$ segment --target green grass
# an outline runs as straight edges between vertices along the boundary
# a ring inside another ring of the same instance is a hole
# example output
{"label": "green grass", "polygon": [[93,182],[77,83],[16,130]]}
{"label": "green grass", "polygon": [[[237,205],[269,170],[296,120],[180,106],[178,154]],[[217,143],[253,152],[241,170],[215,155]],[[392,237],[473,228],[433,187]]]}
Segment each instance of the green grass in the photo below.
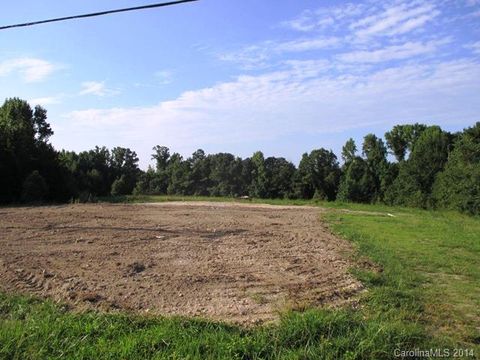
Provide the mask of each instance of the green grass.
{"label": "green grass", "polygon": [[[480,219],[463,215],[453,212],[440,212],[409,209],[389,209],[396,217],[380,216],[357,213],[344,213],[337,211],[330,211],[326,217],[335,232],[353,241],[359,249],[358,253],[367,255],[371,259],[383,265],[388,279],[395,279],[404,293],[411,292],[422,302],[424,310],[420,313],[421,320],[428,332],[438,340],[476,348],[479,353],[480,332]],[[370,205],[370,210],[385,211],[383,207],[379,209]],[[381,290],[381,287],[373,287],[372,292]]]}
{"label": "green grass", "polygon": [[300,199],[296,200],[286,199],[260,199],[254,198],[246,200],[232,197],[220,197],[198,196],[165,195],[127,195],[125,196],[118,196],[100,197],[98,200],[102,202],[121,203],[145,203],[168,202],[180,202],[197,201],[220,202],[254,203],[270,204],[275,205],[314,205],[323,204],[324,202],[313,200],[304,200]]}
{"label": "green grass", "polygon": [[[245,328],[197,319],[135,316],[127,314],[104,314],[93,312],[75,313],[58,304],[20,296],[0,295],[0,359],[41,359],[45,358],[96,359],[305,359],[394,359],[394,350],[428,349],[432,347],[467,347],[479,354],[479,299],[480,219],[448,212],[429,212],[420,210],[388,208],[383,206],[349,205],[345,208],[364,212],[346,212],[341,210],[345,205],[333,203],[323,217],[333,231],[352,241],[357,249],[356,256],[359,262],[367,258],[374,261],[383,271],[373,271],[360,267],[351,270],[366,284],[368,290],[359,300],[360,307],[335,309],[312,309],[302,312],[284,312],[278,324]],[[127,201],[169,201],[183,199],[170,197],[140,198],[136,197]],[[393,213],[395,217],[375,215],[371,212]],[[280,204],[293,204],[287,200],[269,202]],[[232,199],[214,199],[218,201],[232,201]],[[192,200],[207,200],[197,197]]]}

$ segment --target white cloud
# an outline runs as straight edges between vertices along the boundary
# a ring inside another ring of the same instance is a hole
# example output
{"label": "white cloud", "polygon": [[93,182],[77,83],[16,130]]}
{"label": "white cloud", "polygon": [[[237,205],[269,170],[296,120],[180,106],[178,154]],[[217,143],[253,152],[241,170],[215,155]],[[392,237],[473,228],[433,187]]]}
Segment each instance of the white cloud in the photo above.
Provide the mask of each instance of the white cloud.
{"label": "white cloud", "polygon": [[388,7],[374,14],[363,18],[350,25],[350,29],[355,30],[355,35],[362,40],[372,36],[391,36],[403,34],[411,31],[415,29],[420,28],[428,22],[432,20],[440,14],[433,4],[413,2]]}
{"label": "white cloud", "polygon": [[22,77],[24,81],[29,83],[34,82],[38,82],[44,80],[55,71],[59,67],[47,61],[42,59],[25,57],[26,58],[19,58],[7,60],[0,62],[0,77],[9,75],[13,73],[18,72]]}
{"label": "white cloud", "polygon": [[273,57],[288,53],[295,53],[320,50],[333,48],[337,46],[342,42],[338,37],[313,37],[311,38],[300,38],[289,41],[266,41],[260,44],[247,46],[237,51],[222,54],[219,56],[219,60],[233,62],[240,64],[242,68],[248,70],[265,68],[269,66],[269,60]]}
{"label": "white cloud", "polygon": [[120,92],[116,89],[108,89],[104,81],[100,82],[96,81],[88,81],[81,84],[82,88],[82,89],[79,93],[79,95],[93,95],[101,97],[117,95]]}
{"label": "white cloud", "polygon": [[439,47],[450,41],[448,39],[430,41],[425,43],[421,42],[408,42],[401,45],[395,45],[375,50],[360,50],[338,55],[338,59],[344,62],[363,63],[377,63],[386,61],[408,59],[420,55],[435,53]]}
{"label": "white cloud", "polygon": [[465,45],[466,48],[471,49],[471,51],[475,54],[480,55],[480,41],[476,41],[478,42],[472,43]]}
{"label": "white cloud", "polygon": [[335,66],[332,63],[326,60],[321,59],[319,60],[288,60],[283,63],[290,68],[290,73],[293,77],[306,79],[319,76],[320,74],[324,74]]}
{"label": "white cloud", "polygon": [[243,69],[247,70],[258,69],[262,68],[267,67],[267,62],[270,57],[269,50],[266,46],[251,45],[243,48],[237,51],[226,53],[221,54],[217,57],[222,61],[231,62],[235,63],[240,64]]}
{"label": "white cloud", "polygon": [[324,30],[327,28],[335,26],[362,13],[366,5],[359,3],[347,3],[339,6],[320,8],[316,10],[307,10],[294,19],[282,22],[281,26],[294,30],[304,32],[308,32],[316,30]]}
{"label": "white cloud", "polygon": [[[306,11],[298,17],[294,19],[282,22],[283,26],[297,31],[306,32],[314,30],[317,26],[314,17],[313,13],[310,11]],[[330,18],[322,23],[329,24],[333,23],[333,19]]]}
{"label": "white cloud", "polygon": [[39,105],[44,106],[58,104],[60,103],[60,97],[58,96],[49,96],[51,97],[46,97],[34,98],[29,100],[29,103],[33,105]]}
{"label": "white cloud", "polygon": [[167,85],[173,82],[173,72],[169,70],[162,70],[161,71],[157,71],[154,75],[160,85]]}
{"label": "white cloud", "polygon": [[148,159],[153,145],[164,144],[184,153],[189,153],[197,148],[214,145],[223,146],[248,142],[260,147],[263,142],[295,134],[323,134],[379,124],[387,126],[400,122],[416,121],[442,123],[455,120],[463,125],[476,119],[480,110],[477,95],[480,91],[480,63],[465,59],[456,61],[421,65],[403,65],[379,71],[354,75],[346,72],[334,75],[328,68],[333,65],[326,62],[300,61],[289,63],[290,68],[257,76],[240,76],[235,80],[199,90],[186,92],[176,99],[147,107],[92,109],[73,112],[67,115],[61,132],[78,134],[84,148],[107,141],[108,146],[123,144],[135,148],[143,159]]}
{"label": "white cloud", "polygon": [[337,45],[341,42],[338,38],[334,37],[319,37],[321,38],[305,39],[299,39],[292,41],[278,43],[273,46],[273,49],[278,52],[299,52],[315,50],[323,49],[332,47]]}

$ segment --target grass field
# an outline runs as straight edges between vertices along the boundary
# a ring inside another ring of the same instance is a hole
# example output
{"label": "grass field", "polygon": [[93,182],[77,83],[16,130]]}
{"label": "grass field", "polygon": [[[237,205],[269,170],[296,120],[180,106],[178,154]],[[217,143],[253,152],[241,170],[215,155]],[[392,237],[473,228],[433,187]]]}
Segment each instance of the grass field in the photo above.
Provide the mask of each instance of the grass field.
{"label": "grass field", "polygon": [[[7,359],[68,358],[83,359],[141,359],[150,358],[195,359],[217,358],[226,359],[385,359],[394,358],[394,349],[405,350],[439,348],[456,348],[471,349],[478,358],[480,351],[480,220],[451,212],[434,212],[378,206],[318,203],[329,208],[323,218],[334,232],[352,241],[357,248],[356,257],[361,261],[376,263],[375,271],[351,269],[368,287],[356,308],[324,309],[308,309],[303,312],[284,312],[279,324],[250,328],[242,328],[196,319],[134,316],[126,314],[74,313],[60,305],[30,298],[0,294],[0,357]],[[144,202],[183,200],[204,200],[206,198],[132,197],[117,201]],[[269,203],[282,204],[315,205],[315,202],[269,201]],[[391,213],[395,217],[378,215],[379,212]],[[222,201],[228,199],[208,199]]]}

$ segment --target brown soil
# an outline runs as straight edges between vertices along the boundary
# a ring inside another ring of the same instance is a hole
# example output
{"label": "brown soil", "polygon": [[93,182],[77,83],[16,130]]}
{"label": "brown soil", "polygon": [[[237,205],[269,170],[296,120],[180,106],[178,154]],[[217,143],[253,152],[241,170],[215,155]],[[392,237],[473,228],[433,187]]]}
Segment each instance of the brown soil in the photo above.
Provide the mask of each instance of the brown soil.
{"label": "brown soil", "polygon": [[123,309],[156,314],[199,316],[245,324],[276,319],[279,310],[289,306],[296,307],[337,303],[347,301],[363,287],[346,272],[350,265],[346,255],[351,251],[348,243],[331,235],[320,221],[320,208],[212,203],[160,203],[139,205],[78,205],[39,207],[0,208],[0,289],[11,292],[30,293],[68,303],[78,308]]}

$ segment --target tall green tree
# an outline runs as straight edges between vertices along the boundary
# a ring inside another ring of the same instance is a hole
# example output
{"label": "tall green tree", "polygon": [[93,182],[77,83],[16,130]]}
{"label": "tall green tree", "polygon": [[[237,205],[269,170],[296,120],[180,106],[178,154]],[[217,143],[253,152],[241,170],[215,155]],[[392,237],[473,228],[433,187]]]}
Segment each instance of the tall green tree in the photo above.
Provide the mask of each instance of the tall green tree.
{"label": "tall green tree", "polygon": [[455,143],[453,151],[449,154],[448,161],[443,172],[440,173],[436,179],[433,189],[433,198],[437,207],[453,209],[472,214],[480,214],[480,122],[476,122],[475,126],[465,129],[463,133]]}
{"label": "tall green tree", "polygon": [[394,155],[398,162],[405,160],[407,153],[412,151],[415,143],[416,143],[420,136],[427,127],[426,125],[415,123],[416,124],[398,125],[394,126],[392,130],[384,134],[388,147],[393,155]]}
{"label": "tall green tree", "polygon": [[335,199],[337,194],[341,171],[336,156],[332,151],[323,148],[312,151],[310,154],[303,154],[295,177],[295,193],[297,197],[306,199],[317,198],[331,201]]}
{"label": "tall green tree", "polygon": [[250,191],[251,196],[261,198],[267,197],[268,190],[267,187],[267,176],[265,166],[265,159],[263,153],[260,151],[256,151],[251,158],[252,170],[252,182],[250,187]]}
{"label": "tall green tree", "polygon": [[384,152],[384,148],[378,138],[370,134],[365,137],[363,145],[363,153],[367,160],[357,155],[357,148],[354,140],[350,138],[342,148],[342,157],[344,161],[338,192],[336,199],[342,202],[359,202],[366,203],[371,202],[378,192],[380,187],[380,181],[375,177],[376,171],[371,169],[378,163],[383,165]]}
{"label": "tall green tree", "polygon": [[156,161],[156,167],[157,171],[164,171],[166,168],[169,162],[170,156],[170,151],[168,147],[164,146],[156,145],[153,149],[154,153],[152,155],[152,159]]}
{"label": "tall green tree", "polygon": [[45,200],[48,193],[48,186],[44,178],[40,174],[36,169],[31,174],[27,176],[23,183],[22,190],[22,200],[29,203],[32,202],[40,202]]}
{"label": "tall green tree", "polygon": [[344,164],[347,164],[354,160],[356,156],[357,150],[357,148],[355,142],[351,137],[342,148],[342,158],[344,162]]}
{"label": "tall green tree", "polygon": [[351,202],[368,203],[372,201],[372,194],[374,194],[376,190],[375,185],[375,181],[372,176],[372,174],[367,163],[363,158],[357,156],[345,164],[338,191],[337,200],[343,202]]}
{"label": "tall green tree", "polygon": [[369,202],[382,201],[384,193],[389,185],[390,180],[388,176],[389,166],[387,159],[387,150],[383,142],[384,141],[373,134],[369,134],[365,136],[362,148],[368,172],[369,172],[368,177],[372,183],[369,187],[371,190]]}
{"label": "tall green tree", "polygon": [[210,179],[210,161],[207,157],[205,153],[202,149],[198,149],[198,150],[194,152],[189,160],[191,169],[190,175],[191,189],[191,194],[205,196],[209,195],[209,189],[212,185]]}
{"label": "tall green tree", "polygon": [[165,171],[167,176],[168,180],[167,194],[174,195],[188,195],[190,187],[190,164],[188,161],[184,161],[182,156],[177,153],[173,153],[168,161],[168,164]]}
{"label": "tall green tree", "polygon": [[47,200],[65,201],[68,196],[68,191],[65,185],[67,182],[64,178],[68,172],[60,165],[58,153],[49,142],[49,138],[54,134],[47,120],[47,111],[40,106],[35,106],[34,111],[26,101],[16,98],[6,99],[0,109],[0,202],[9,202],[22,200],[22,185],[28,176],[36,171],[41,178],[45,181],[49,190],[43,197]]}
{"label": "tall green tree", "polygon": [[296,170],[295,166],[284,158],[269,157],[265,161],[265,169],[267,181],[267,188],[266,197],[271,198],[290,198],[293,194],[293,180]]}
{"label": "tall green tree", "polygon": [[448,152],[451,144],[450,141],[451,137],[438,126],[431,126],[424,130],[414,145],[410,156],[408,160],[401,163],[399,169],[399,174],[387,192],[386,197],[387,204],[402,205],[417,207],[426,207],[430,206],[432,188],[435,178],[439,172],[443,170],[448,158]]}
{"label": "tall green tree", "polygon": [[238,158],[231,154],[227,153],[217,153],[219,154],[209,155],[210,173],[210,179],[211,185],[209,189],[210,195],[217,196],[239,196],[242,192],[242,182],[241,178],[242,170],[242,162],[240,158]]}
{"label": "tall green tree", "polygon": [[136,153],[128,148],[118,147],[114,147],[111,152],[110,162],[111,170],[114,180],[111,186],[118,180],[121,186],[117,186],[121,189],[122,195],[131,194],[140,175],[140,171],[138,165],[139,160]]}

